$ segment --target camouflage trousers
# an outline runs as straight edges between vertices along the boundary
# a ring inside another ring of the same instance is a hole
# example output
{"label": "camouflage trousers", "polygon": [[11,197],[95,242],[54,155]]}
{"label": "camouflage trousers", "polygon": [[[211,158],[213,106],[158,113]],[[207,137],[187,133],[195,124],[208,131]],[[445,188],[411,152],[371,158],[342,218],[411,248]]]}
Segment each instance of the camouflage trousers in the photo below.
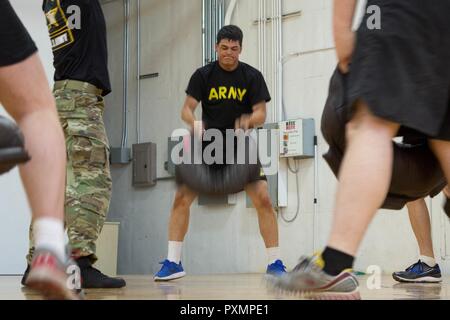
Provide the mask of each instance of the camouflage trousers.
{"label": "camouflage trousers", "polygon": [[[109,145],[103,121],[104,102],[103,97],[92,94],[70,89],[60,89],[54,91],[59,116],[65,136],[67,155],[66,189],[65,196],[65,223],[73,258],[89,256],[92,262],[96,261],[96,241],[103,227],[109,207],[112,188],[112,183],[109,164]],[[34,249],[32,235],[32,229],[30,225],[30,250],[26,260],[30,263]]]}

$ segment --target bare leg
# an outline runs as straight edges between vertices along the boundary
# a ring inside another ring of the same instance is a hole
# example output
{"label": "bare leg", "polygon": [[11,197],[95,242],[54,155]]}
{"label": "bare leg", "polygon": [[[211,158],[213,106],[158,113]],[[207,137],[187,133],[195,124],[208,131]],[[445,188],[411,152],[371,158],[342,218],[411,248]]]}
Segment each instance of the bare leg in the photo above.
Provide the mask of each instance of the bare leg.
{"label": "bare leg", "polygon": [[266,248],[278,247],[278,226],[274,211],[268,191],[267,181],[258,181],[253,183],[246,186],[245,190],[251,199],[257,211],[259,224],[260,232],[264,241]]}
{"label": "bare leg", "polygon": [[[36,251],[31,268],[26,280],[26,285],[41,292],[44,296],[55,299],[79,299],[69,284],[66,269],[67,259],[64,248],[64,203],[66,159],[64,135],[57,114],[54,99],[52,95],[41,63],[36,53],[22,62],[9,66],[0,68],[0,98],[1,102],[16,121],[24,134],[26,147],[31,156],[31,161],[19,168],[21,176],[31,209],[35,228]],[[78,281],[73,287],[80,286]]]}
{"label": "bare leg", "polygon": [[64,136],[57,115],[54,99],[52,95],[39,57],[35,54],[23,62],[13,65],[0,68],[0,100],[8,112],[16,121],[20,127],[25,137],[25,145],[31,156],[31,161],[20,167],[21,176],[29,201],[34,219],[44,217],[52,217],[63,221],[64,209],[65,171],[66,161]]}
{"label": "bare leg", "polygon": [[433,246],[432,242],[431,231],[431,226],[429,212],[424,199],[420,199],[418,200],[407,204],[408,212],[411,225],[419,246],[420,252],[421,255],[429,257],[434,258]]}
{"label": "bare leg", "polygon": [[169,222],[169,241],[183,242],[185,236],[188,230],[189,222],[190,210],[190,206],[197,196],[195,192],[191,190],[187,187],[183,185],[178,189],[176,193],[172,210]]}
{"label": "bare leg", "polygon": [[387,193],[392,172],[393,154],[392,139],[398,131],[399,125],[376,117],[371,113],[366,105],[358,102],[355,115],[347,127],[347,137],[348,143],[346,153],[341,167],[334,218],[329,246],[353,256],[355,255],[369,224],[384,200]]}

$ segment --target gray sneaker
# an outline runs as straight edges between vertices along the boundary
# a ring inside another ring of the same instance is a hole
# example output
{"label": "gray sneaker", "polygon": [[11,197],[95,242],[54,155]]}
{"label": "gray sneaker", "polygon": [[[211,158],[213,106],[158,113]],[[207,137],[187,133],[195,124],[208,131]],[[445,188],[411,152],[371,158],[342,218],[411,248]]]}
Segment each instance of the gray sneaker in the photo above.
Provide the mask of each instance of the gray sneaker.
{"label": "gray sneaker", "polygon": [[277,290],[297,293],[302,297],[309,299],[328,300],[360,300],[359,285],[357,280],[351,272],[347,270],[344,271],[337,276],[331,276],[325,273],[321,267],[323,263],[320,256],[302,257],[297,265],[291,272],[279,277],[269,279],[269,287]]}
{"label": "gray sneaker", "polygon": [[24,282],[27,287],[34,289],[41,293],[45,298],[53,300],[79,300],[83,298],[83,292],[78,289],[82,286],[79,283],[80,276],[79,275],[80,272],[78,266],[71,261],[61,262],[51,250],[43,249],[36,249],[29,271]]}

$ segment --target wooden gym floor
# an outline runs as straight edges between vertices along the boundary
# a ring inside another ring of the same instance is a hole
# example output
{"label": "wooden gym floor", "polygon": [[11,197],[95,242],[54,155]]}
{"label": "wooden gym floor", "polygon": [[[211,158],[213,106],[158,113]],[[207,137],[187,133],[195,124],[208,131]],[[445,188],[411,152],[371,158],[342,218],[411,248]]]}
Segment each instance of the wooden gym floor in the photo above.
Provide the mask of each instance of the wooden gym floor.
{"label": "wooden gym floor", "polygon": [[[267,290],[262,275],[258,274],[243,274],[227,275],[188,276],[172,282],[154,283],[151,276],[125,276],[127,287],[122,289],[98,289],[85,291],[87,300],[165,300],[169,299],[192,300],[294,300],[298,297],[285,295],[277,296]],[[450,300],[450,277],[444,277],[444,281],[440,284],[402,284],[395,282],[390,276],[384,275],[381,281],[381,288],[369,290],[367,286],[367,277],[358,277],[360,284],[361,295],[364,300],[444,299]],[[26,299],[35,300],[41,298],[37,294],[21,286],[20,282],[21,276],[0,276],[0,300],[22,300]]]}

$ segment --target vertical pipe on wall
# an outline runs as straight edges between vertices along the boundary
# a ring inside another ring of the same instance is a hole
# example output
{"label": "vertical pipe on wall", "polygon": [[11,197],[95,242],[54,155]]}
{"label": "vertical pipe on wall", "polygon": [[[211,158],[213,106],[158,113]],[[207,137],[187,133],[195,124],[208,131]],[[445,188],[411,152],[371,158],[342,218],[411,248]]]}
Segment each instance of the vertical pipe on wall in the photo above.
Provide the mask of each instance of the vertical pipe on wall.
{"label": "vertical pipe on wall", "polygon": [[[224,4],[225,0],[219,0],[218,11],[218,27],[217,31],[218,33],[220,29],[223,25],[224,27],[224,15],[225,17]],[[216,54],[216,59],[217,57],[217,52]]]}
{"label": "vertical pipe on wall", "polygon": [[212,12],[214,19],[214,27],[211,39],[211,48],[212,48],[211,53],[212,59],[210,60],[215,60],[216,58],[216,56],[213,47],[214,49],[214,43],[213,39],[216,34],[217,34],[218,28],[218,0],[213,0],[214,5],[213,8],[213,14]]}
{"label": "vertical pipe on wall", "polygon": [[129,61],[129,0],[124,0],[124,60],[123,67],[124,65],[123,72],[123,99],[122,130],[122,134],[121,147],[124,148],[127,146],[128,130],[127,116],[128,110],[128,83]]}
{"label": "vertical pipe on wall", "polygon": [[141,142],[140,137],[140,123],[141,103],[141,83],[140,79],[141,73],[141,23],[140,19],[141,9],[141,0],[137,0],[137,100],[136,123],[136,131],[137,141],[138,145]]}
{"label": "vertical pipe on wall", "polygon": [[[227,9],[226,14],[224,20],[224,25],[229,25],[231,24],[231,20],[235,7],[237,3],[237,0],[231,0],[231,1]],[[225,0],[223,0],[223,4],[225,8]]]}
{"label": "vertical pipe on wall", "polygon": [[[203,65],[211,62],[217,59],[217,55],[215,49],[216,40],[216,36],[220,29],[224,26],[225,20],[225,0],[202,0],[202,55]],[[232,12],[235,6],[233,5],[227,14],[231,17]]]}
{"label": "vertical pipe on wall", "polygon": [[212,22],[211,11],[212,13],[211,6],[211,0],[207,0],[208,4],[208,11],[207,15],[208,21],[208,29],[207,48],[207,62],[209,63],[211,60],[211,43],[210,38],[211,40],[212,26]]}
{"label": "vertical pipe on wall", "polygon": [[262,25],[262,1],[264,0],[258,0],[258,20],[257,18],[258,24],[258,68],[261,72],[262,70]]}
{"label": "vertical pipe on wall", "polygon": [[206,63],[206,0],[202,0],[202,23],[201,21],[202,29],[202,65],[203,67]]}
{"label": "vertical pipe on wall", "polygon": [[277,93],[278,85],[278,80],[277,73],[278,63],[277,59],[278,53],[278,46],[277,36],[278,32],[277,28],[276,19],[277,12],[276,1],[271,1],[272,5],[271,17],[271,28],[272,32],[271,37],[271,46],[272,50],[271,59],[272,70],[271,75],[272,89],[273,99],[271,111],[272,122],[276,122],[277,107],[278,101],[278,91]]}
{"label": "vertical pipe on wall", "polygon": [[[217,34],[220,28],[221,20],[221,4],[222,0],[216,0],[216,12],[215,10],[216,18],[216,29],[214,35],[218,35]],[[217,55],[215,51],[214,50],[214,55],[215,59],[217,59]],[[215,43],[215,40],[214,42],[212,38],[212,43]]]}
{"label": "vertical pipe on wall", "polygon": [[211,4],[210,0],[206,0],[205,4],[206,4],[205,14],[206,24],[205,36],[206,40],[206,46],[205,50],[206,56],[205,64],[206,64],[210,62],[210,47],[211,27]]}
{"label": "vertical pipe on wall", "polygon": [[278,0],[278,15],[277,19],[278,27],[278,58],[277,56],[278,62],[278,91],[277,89],[278,96],[278,107],[277,120],[279,121],[283,120],[283,111],[282,113],[283,105],[283,91],[284,87],[283,78],[283,40],[282,17],[282,0]]}
{"label": "vertical pipe on wall", "polygon": [[221,8],[220,21],[219,26],[221,27],[225,25],[226,25],[225,22],[226,9],[225,8],[225,0],[221,0]]}
{"label": "vertical pipe on wall", "polygon": [[210,62],[215,60],[214,47],[213,39],[215,34],[216,34],[216,4],[217,0],[210,0],[211,2],[211,8],[210,15],[212,23],[211,24],[211,32],[209,40],[210,44],[210,49],[209,54],[210,58]]}
{"label": "vertical pipe on wall", "polygon": [[217,17],[217,26],[216,35],[219,30],[219,26],[221,25],[222,21],[221,17],[222,13],[222,4],[223,0],[218,0],[216,13]]}
{"label": "vertical pipe on wall", "polygon": [[262,19],[263,23],[262,22],[263,26],[262,32],[263,30],[262,45],[262,58],[263,62],[262,67],[262,71],[261,71],[266,77],[266,10],[267,6],[266,4],[266,0],[263,0],[263,8],[262,13],[263,15]]}
{"label": "vertical pipe on wall", "polygon": [[318,234],[317,229],[319,224],[319,220],[318,222],[319,217],[317,216],[318,212],[317,210],[318,206],[318,190],[319,176],[318,172],[319,168],[319,161],[318,140],[315,136],[314,155],[314,203],[313,230],[313,252],[317,249],[318,239],[317,240]]}

